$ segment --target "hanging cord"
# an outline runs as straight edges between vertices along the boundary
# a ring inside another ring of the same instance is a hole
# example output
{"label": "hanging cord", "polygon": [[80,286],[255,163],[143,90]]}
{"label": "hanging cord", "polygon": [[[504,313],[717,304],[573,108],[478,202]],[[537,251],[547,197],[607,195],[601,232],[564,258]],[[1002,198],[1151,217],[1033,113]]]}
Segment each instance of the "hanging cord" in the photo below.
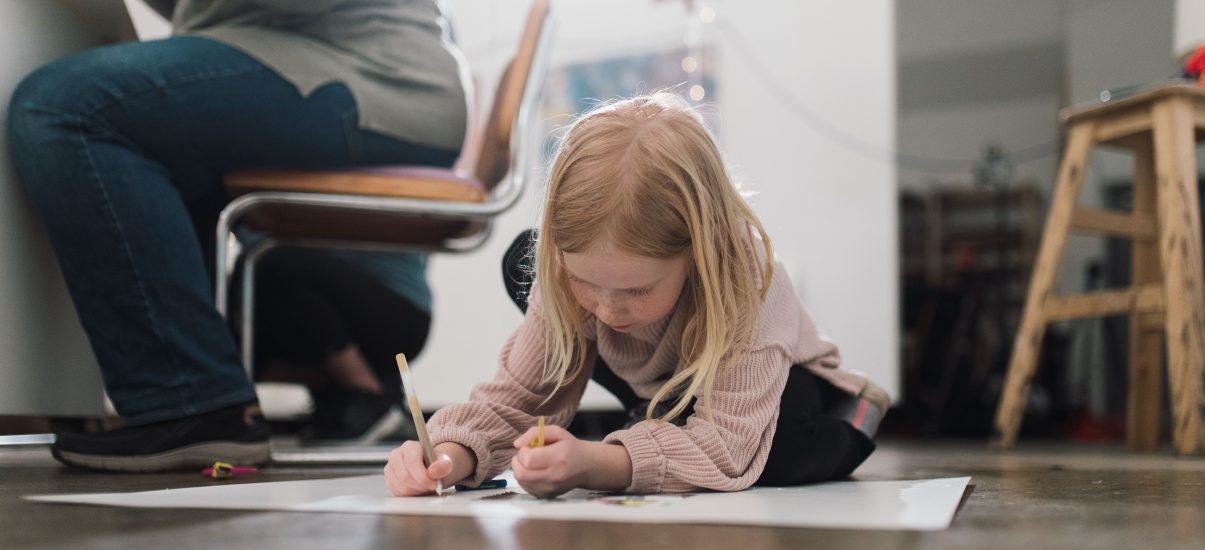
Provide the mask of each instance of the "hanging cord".
{"label": "hanging cord", "polygon": [[[980,158],[934,158],[894,151],[870,144],[838,128],[805,104],[785,85],[775,75],[753,52],[747,41],[730,25],[720,23],[715,27],[740,58],[743,64],[751,69],[757,79],[784,105],[806,125],[827,140],[867,158],[887,164],[896,164],[901,168],[913,171],[939,174],[969,172]],[[1050,157],[1058,152],[1059,140],[1054,140],[1024,147],[1008,155],[1013,165],[1019,165]]]}

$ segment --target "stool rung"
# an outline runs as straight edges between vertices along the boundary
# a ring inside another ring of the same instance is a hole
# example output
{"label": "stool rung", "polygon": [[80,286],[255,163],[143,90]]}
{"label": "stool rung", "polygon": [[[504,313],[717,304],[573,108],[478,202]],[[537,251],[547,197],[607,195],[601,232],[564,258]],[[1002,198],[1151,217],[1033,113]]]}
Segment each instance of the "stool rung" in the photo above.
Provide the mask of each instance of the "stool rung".
{"label": "stool rung", "polygon": [[1112,290],[1049,298],[1043,310],[1045,318],[1049,321],[1065,320],[1078,318],[1141,313],[1158,313],[1164,310],[1163,289],[1158,285],[1145,285],[1145,286],[1120,290]]}
{"label": "stool rung", "polygon": [[1151,131],[1152,122],[1149,108],[1136,108],[1128,110],[1106,120],[1100,121],[1097,125],[1093,137],[1097,143],[1105,143],[1119,141],[1124,138]]}
{"label": "stool rung", "polygon": [[1070,222],[1070,228],[1077,231],[1129,238],[1136,241],[1155,241],[1157,227],[1155,221],[1152,217],[1112,212],[1105,210],[1086,208],[1077,208],[1072,214]]}

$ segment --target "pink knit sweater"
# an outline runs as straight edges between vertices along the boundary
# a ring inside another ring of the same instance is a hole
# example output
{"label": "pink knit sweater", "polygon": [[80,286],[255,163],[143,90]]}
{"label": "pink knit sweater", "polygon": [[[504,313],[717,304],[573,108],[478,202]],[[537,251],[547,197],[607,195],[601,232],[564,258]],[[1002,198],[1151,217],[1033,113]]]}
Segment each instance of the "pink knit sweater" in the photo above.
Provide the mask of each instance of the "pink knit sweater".
{"label": "pink knit sweater", "polygon": [[[701,395],[684,427],[648,420],[606,436],[603,442],[624,445],[632,461],[632,483],[625,491],[635,493],[668,493],[707,489],[732,492],[751,486],[763,471],[775,431],[781,396],[791,365],[799,364],[843,390],[856,395],[867,381],[862,374],[839,369],[839,355],[835,345],[820,335],[796,295],[782,265],[776,263],[772,282],[761,311],[760,330],[752,351],[732,364],[720,366],[711,400],[713,423],[708,422]],[[444,407],[428,423],[434,444],[452,440],[474,451],[479,464],[468,485],[474,485],[507,469],[515,451],[511,442],[535,423],[535,416],[547,415],[549,421],[565,427],[575,414],[597,354],[643,399],[651,398],[669,375],[681,366],[677,348],[687,316],[676,310],[660,322],[628,334],[616,332],[592,317],[587,322],[588,354],[585,371],[541,405],[553,388],[540,382],[545,350],[541,303],[533,291],[525,319],[502,349],[499,370],[493,380],[474,387],[468,402]]]}

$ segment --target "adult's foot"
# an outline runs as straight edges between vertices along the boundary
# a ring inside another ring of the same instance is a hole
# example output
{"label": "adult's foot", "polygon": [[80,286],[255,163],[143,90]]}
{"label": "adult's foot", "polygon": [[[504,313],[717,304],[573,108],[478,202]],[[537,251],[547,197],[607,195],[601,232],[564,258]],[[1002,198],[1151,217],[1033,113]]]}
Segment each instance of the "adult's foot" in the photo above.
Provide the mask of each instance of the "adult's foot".
{"label": "adult's foot", "polygon": [[235,405],[202,414],[98,433],[59,433],[51,449],[52,456],[64,464],[108,471],[148,472],[208,467],[217,461],[240,465],[259,465],[270,461],[269,429],[256,402]]}
{"label": "adult's foot", "polygon": [[315,408],[313,422],[301,434],[303,441],[314,444],[336,444],[365,445],[384,442],[394,443],[417,438],[412,418],[401,405],[400,392],[392,392],[382,395],[359,391],[329,390],[315,393]]}

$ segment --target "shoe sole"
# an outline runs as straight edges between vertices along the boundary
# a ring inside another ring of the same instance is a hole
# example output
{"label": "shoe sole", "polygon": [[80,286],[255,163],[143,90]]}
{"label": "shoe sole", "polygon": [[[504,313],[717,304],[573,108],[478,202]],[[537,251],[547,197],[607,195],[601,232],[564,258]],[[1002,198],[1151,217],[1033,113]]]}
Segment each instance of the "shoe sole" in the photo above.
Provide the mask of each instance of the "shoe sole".
{"label": "shoe sole", "polygon": [[107,471],[136,472],[153,472],[208,467],[219,461],[237,465],[263,465],[271,460],[271,445],[267,442],[246,443],[228,442],[210,442],[191,445],[156,454],[140,455],[96,455],[76,453],[51,447],[52,455],[63,464]]}

